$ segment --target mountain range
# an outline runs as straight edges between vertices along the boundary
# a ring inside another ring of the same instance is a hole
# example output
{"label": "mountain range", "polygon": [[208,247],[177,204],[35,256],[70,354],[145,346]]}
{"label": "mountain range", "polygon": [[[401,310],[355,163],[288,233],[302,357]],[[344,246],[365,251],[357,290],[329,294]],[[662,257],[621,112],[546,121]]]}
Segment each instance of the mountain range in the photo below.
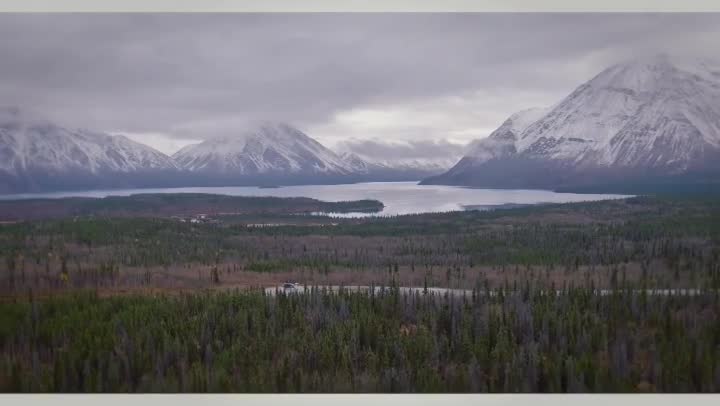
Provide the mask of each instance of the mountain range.
{"label": "mountain range", "polygon": [[350,162],[354,162],[358,166],[377,173],[383,171],[408,174],[417,179],[440,174],[446,171],[459,161],[466,149],[466,145],[442,141],[419,140],[411,141],[399,141],[389,142],[376,139],[368,140],[351,140],[340,142],[336,147],[344,158]]}
{"label": "mountain range", "polygon": [[15,108],[0,110],[0,192],[5,193],[11,192],[85,188],[140,187],[160,183],[179,169],[173,160],[160,152],[122,136],[116,136],[85,130],[70,130],[41,119],[34,118]]}
{"label": "mountain range", "polygon": [[[630,189],[650,185],[692,184],[701,187],[720,183],[720,64],[707,60],[681,60],[662,55],[628,61],[607,68],[551,107],[526,109],[512,115],[487,137],[475,141],[461,151],[459,145],[388,144],[376,141],[346,142],[341,152],[332,151],[298,129],[283,123],[263,122],[242,131],[188,146],[170,156],[122,136],[86,130],[71,130],[17,109],[0,109],[0,193],[8,193],[99,188],[347,183],[365,181],[414,180],[425,178],[422,183],[498,188],[529,188],[587,191]],[[407,154],[413,148],[423,153]]]}
{"label": "mountain range", "polygon": [[0,110],[0,193],[9,193],[102,188],[300,184],[341,183],[368,181],[417,180],[431,173],[439,173],[450,166],[434,171],[402,162],[395,166],[389,163],[370,162],[351,153],[335,153],[301,131],[285,123],[262,122],[238,133],[187,146],[170,156],[122,136],[84,130],[71,130],[42,119],[30,116],[18,108]]}
{"label": "mountain range", "polygon": [[446,173],[424,180],[423,184],[439,184],[502,188],[584,189],[591,188],[605,188],[617,190],[624,185],[657,185],[693,182],[700,184],[717,183],[720,172],[720,64],[705,60],[682,60],[660,55],[625,62],[607,68],[552,107],[523,110],[511,116],[496,130],[487,137],[472,143],[467,154]]}

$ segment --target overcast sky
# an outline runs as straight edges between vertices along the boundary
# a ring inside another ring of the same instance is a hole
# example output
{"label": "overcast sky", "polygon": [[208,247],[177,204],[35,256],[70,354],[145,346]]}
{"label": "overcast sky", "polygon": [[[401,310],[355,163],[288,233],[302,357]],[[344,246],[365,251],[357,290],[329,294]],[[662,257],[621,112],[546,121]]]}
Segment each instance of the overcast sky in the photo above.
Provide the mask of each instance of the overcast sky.
{"label": "overcast sky", "polygon": [[286,121],[331,147],[349,140],[411,141],[440,140],[462,143],[487,135],[514,111],[553,104],[608,65],[633,56],[663,52],[714,57],[720,46],[720,14],[327,14],[126,14],[0,15],[0,104],[30,110],[65,125],[130,135],[169,154],[187,143],[237,131],[255,120]]}

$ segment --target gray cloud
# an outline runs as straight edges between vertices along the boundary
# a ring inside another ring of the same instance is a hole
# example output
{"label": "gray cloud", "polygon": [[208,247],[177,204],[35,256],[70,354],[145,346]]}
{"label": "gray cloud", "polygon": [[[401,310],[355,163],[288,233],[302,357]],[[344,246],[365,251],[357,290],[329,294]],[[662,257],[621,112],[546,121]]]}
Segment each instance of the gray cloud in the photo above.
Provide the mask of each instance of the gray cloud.
{"label": "gray cloud", "polygon": [[454,139],[463,141],[486,134],[516,110],[553,102],[612,62],[641,53],[715,53],[720,39],[720,14],[337,14],[0,14],[0,103],[41,111],[50,119],[69,125],[116,132],[163,134],[171,138],[202,139],[229,132],[247,122],[264,119],[288,121],[331,144],[350,136],[389,139]]}

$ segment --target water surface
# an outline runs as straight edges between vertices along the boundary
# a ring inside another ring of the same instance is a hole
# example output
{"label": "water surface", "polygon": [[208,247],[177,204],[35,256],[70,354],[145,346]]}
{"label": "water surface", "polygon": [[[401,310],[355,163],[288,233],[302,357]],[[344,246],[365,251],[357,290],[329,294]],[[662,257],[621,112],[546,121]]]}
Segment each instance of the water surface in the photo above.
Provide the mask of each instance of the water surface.
{"label": "water surface", "polygon": [[[386,206],[378,215],[395,215],[464,210],[466,205],[478,208],[519,204],[560,203],[614,199],[628,197],[624,195],[559,193],[542,190],[510,189],[482,189],[435,185],[420,185],[416,182],[370,182],[363,183],[332,185],[308,185],[271,188],[249,187],[195,187],[99,190],[24,194],[0,195],[0,199],[84,197],[124,196],[141,193],[205,193],[244,196],[307,197],[325,201],[344,201],[366,199],[380,200]],[[359,213],[344,213],[335,215],[352,217],[366,215]]]}

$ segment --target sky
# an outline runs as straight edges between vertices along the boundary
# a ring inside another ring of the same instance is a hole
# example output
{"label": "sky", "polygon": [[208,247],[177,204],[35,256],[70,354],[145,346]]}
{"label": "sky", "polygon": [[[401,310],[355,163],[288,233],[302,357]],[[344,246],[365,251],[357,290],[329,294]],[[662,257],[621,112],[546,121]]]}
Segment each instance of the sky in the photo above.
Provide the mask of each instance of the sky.
{"label": "sky", "polygon": [[629,58],[658,53],[715,57],[720,43],[720,14],[549,14],[455,13],[441,14],[274,13],[270,14],[0,14],[0,104],[32,111],[65,126],[123,134],[170,154],[192,142],[241,131],[261,119],[290,123],[330,148],[377,143],[417,146],[426,154],[428,144],[463,143],[487,136],[511,114],[527,108],[552,105],[606,67]]}

